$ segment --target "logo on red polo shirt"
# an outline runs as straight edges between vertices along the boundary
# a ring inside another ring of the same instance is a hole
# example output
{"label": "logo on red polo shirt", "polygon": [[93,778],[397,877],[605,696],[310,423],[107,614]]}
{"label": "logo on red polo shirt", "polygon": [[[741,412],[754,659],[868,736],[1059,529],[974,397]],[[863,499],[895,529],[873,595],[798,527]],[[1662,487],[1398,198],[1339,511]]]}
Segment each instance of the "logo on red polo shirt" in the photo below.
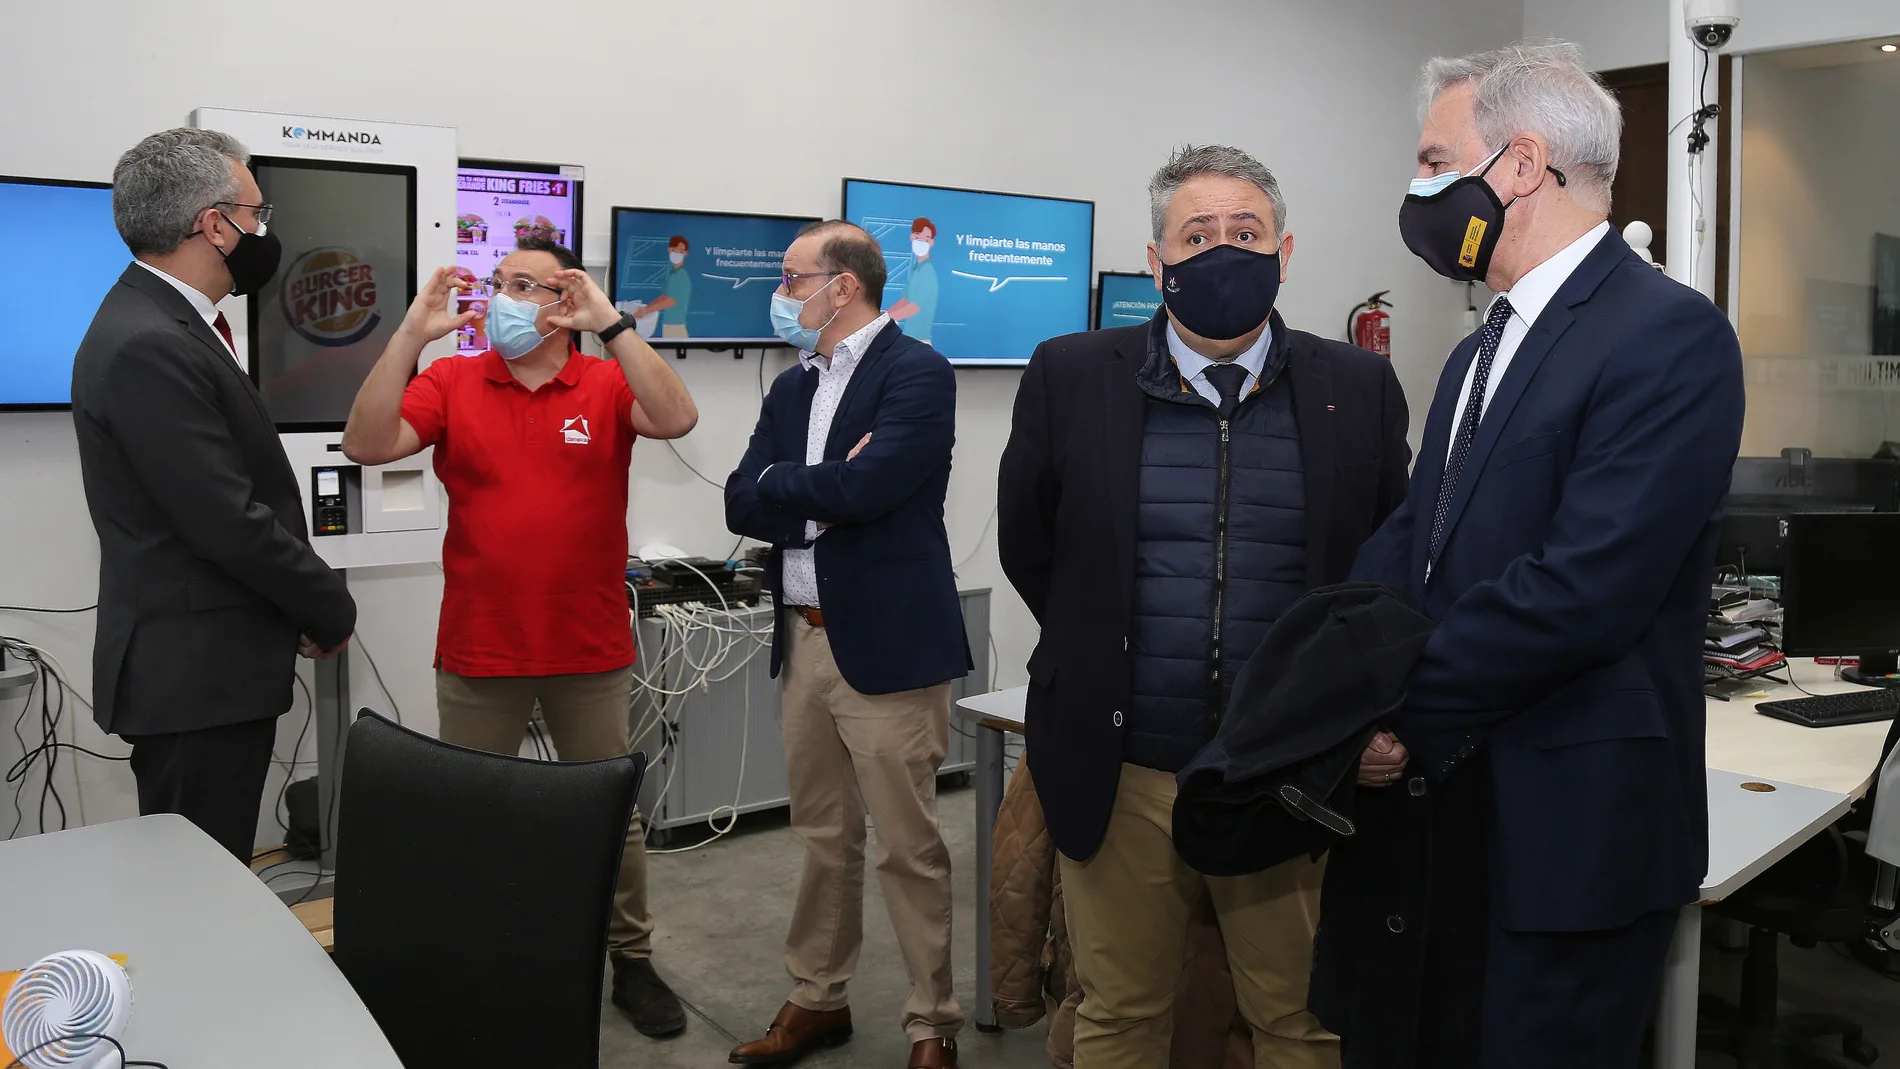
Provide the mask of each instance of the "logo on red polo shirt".
{"label": "logo on red polo shirt", "polygon": [[562,429],[566,444],[579,444],[583,445],[591,443],[591,434],[587,421],[584,416],[577,416],[566,420]]}
{"label": "logo on red polo shirt", "polygon": [[303,254],[292,263],[282,283],[282,303],[288,324],[298,335],[317,345],[335,347],[350,345],[371,334],[381,321],[377,310],[378,293],[373,266],[346,247],[319,247]]}

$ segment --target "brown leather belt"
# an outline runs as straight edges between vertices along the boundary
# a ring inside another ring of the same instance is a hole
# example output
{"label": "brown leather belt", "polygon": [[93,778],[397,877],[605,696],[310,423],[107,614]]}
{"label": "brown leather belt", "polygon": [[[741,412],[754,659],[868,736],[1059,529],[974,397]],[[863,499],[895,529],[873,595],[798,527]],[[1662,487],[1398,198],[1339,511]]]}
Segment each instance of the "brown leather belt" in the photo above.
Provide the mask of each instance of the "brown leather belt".
{"label": "brown leather belt", "polygon": [[819,608],[799,605],[788,606],[803,619],[810,626],[814,628],[822,628],[826,627],[824,615]]}

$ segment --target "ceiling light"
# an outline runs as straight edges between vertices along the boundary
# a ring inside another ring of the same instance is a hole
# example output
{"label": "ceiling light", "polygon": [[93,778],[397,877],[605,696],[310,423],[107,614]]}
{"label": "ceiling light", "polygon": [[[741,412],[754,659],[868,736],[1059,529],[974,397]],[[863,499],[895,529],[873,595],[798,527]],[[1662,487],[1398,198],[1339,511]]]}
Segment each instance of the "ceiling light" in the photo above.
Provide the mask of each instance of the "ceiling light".
{"label": "ceiling light", "polygon": [[1900,44],[1888,43],[1877,46],[1880,52],[1887,53],[1893,53],[1900,52]]}

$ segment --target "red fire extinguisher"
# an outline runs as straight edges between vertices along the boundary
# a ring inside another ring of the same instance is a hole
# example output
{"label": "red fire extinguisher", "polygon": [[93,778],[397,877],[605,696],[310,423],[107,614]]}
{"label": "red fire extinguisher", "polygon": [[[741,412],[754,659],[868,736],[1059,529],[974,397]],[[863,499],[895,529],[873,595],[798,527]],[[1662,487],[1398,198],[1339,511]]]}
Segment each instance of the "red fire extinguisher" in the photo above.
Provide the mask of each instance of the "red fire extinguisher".
{"label": "red fire extinguisher", "polygon": [[1389,315],[1384,309],[1393,306],[1383,299],[1389,290],[1375,293],[1349,315],[1348,336],[1354,345],[1390,359],[1391,353]]}

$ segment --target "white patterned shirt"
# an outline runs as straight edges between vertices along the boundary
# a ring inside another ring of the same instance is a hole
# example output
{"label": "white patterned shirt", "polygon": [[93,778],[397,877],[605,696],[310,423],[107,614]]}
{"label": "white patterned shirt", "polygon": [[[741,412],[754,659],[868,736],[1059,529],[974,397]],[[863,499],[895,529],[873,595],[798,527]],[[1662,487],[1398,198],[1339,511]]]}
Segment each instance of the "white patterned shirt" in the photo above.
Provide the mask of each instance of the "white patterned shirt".
{"label": "white patterned shirt", "polygon": [[[810,351],[800,351],[799,358],[802,366],[818,371],[819,379],[811,404],[807,438],[805,464],[814,465],[824,462],[825,448],[837,409],[855,370],[872,340],[891,321],[889,315],[880,315],[870,323],[837,344],[828,360]],[[784,604],[821,607],[813,548],[787,549],[783,554],[780,599]],[[807,542],[815,542],[823,533],[816,522],[807,520],[805,534]]]}

